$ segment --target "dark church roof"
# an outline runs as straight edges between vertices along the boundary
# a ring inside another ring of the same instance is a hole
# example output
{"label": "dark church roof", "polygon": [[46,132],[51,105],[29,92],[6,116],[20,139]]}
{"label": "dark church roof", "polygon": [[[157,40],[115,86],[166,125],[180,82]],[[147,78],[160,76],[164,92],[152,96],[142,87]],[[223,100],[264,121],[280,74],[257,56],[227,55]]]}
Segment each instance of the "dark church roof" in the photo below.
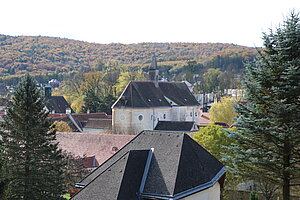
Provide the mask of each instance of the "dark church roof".
{"label": "dark church roof", "polygon": [[63,96],[49,96],[47,97],[46,98],[46,106],[50,113],[53,113],[51,112],[55,111],[55,113],[66,113],[66,109],[69,108],[71,109],[71,113],[75,113],[74,112],[68,103]]}
{"label": "dark church roof", "polygon": [[181,82],[158,82],[158,87],[155,87],[154,81],[131,81],[127,86],[123,92],[120,97],[113,106],[113,108],[124,107],[133,107],[131,108],[139,107],[143,108],[154,107],[171,107],[172,105],[185,106],[198,106],[199,104],[193,95],[188,88],[185,83]]}
{"label": "dark church roof", "polygon": [[116,199],[120,200],[127,199],[129,200],[149,198],[156,199],[180,199],[210,187],[222,179],[225,173],[225,166],[187,135],[183,133],[173,132],[151,131],[143,131],[121,149],[84,179],[79,184],[86,186],[71,199],[82,200],[90,199],[99,200]]}
{"label": "dark church roof", "polygon": [[154,130],[171,131],[187,131],[185,132],[193,131],[194,129],[195,122],[185,121],[159,121],[154,129]]}

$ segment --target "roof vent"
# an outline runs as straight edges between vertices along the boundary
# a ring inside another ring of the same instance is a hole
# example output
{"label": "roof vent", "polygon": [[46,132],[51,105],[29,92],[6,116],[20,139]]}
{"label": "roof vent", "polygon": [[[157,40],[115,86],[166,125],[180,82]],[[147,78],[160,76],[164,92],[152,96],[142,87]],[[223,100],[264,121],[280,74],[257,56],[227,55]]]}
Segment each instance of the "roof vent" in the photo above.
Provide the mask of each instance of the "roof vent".
{"label": "roof vent", "polygon": [[117,152],[118,151],[118,147],[114,146],[112,147],[112,151]]}

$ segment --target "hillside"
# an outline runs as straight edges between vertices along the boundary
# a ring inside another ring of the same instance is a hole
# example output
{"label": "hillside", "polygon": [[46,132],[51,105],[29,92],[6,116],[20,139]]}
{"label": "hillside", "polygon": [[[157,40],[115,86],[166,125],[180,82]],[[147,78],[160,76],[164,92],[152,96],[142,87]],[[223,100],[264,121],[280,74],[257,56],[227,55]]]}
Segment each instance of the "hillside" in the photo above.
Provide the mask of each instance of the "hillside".
{"label": "hillside", "polygon": [[230,44],[212,43],[154,43],[122,44],[117,43],[109,44],[97,44],[61,38],[37,36],[21,36],[15,37],[4,35],[0,35],[0,76],[17,76],[29,72],[34,74],[55,73],[74,71],[84,71],[94,66],[97,60],[114,60],[122,64],[135,67],[143,67],[148,66],[155,51],[160,66],[169,66],[172,68],[180,68],[189,61],[196,61],[196,63],[214,65],[213,67],[223,68],[215,65],[222,65],[221,61],[227,60],[234,57],[238,57],[241,61],[250,60],[255,57],[255,49],[243,46]]}

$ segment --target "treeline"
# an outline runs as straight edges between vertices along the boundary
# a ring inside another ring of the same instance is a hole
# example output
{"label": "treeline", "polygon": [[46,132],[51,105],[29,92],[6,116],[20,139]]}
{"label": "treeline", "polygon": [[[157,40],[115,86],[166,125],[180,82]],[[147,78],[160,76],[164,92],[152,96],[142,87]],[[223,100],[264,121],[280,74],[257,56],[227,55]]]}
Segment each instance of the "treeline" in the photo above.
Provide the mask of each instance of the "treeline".
{"label": "treeline", "polygon": [[3,80],[12,82],[20,76],[29,72],[32,76],[41,77],[46,76],[48,79],[51,75],[59,79],[62,74],[74,72],[87,72],[92,70],[100,60],[107,62],[112,60],[136,70],[141,69],[147,71],[153,55],[155,53],[157,57],[162,75],[168,78],[173,78],[177,75],[185,71],[185,67],[190,67],[189,62],[193,62],[194,71],[200,71],[204,68],[218,68],[223,71],[234,69],[235,72],[239,72],[244,68],[243,62],[251,60],[256,56],[256,49],[232,44],[210,43],[150,43],[128,44],[97,44],[61,38],[34,36],[20,36],[16,37],[0,35],[0,75]]}

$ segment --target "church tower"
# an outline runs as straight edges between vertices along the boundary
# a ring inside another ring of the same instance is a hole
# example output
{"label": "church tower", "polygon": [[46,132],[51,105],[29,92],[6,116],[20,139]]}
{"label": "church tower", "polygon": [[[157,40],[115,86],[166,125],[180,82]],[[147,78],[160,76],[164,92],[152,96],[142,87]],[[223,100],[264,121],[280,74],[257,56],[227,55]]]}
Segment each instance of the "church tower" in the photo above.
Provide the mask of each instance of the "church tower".
{"label": "church tower", "polygon": [[157,68],[157,62],[156,57],[154,54],[152,62],[149,69],[149,74],[150,80],[154,82],[156,88],[157,87],[158,87],[159,71]]}

